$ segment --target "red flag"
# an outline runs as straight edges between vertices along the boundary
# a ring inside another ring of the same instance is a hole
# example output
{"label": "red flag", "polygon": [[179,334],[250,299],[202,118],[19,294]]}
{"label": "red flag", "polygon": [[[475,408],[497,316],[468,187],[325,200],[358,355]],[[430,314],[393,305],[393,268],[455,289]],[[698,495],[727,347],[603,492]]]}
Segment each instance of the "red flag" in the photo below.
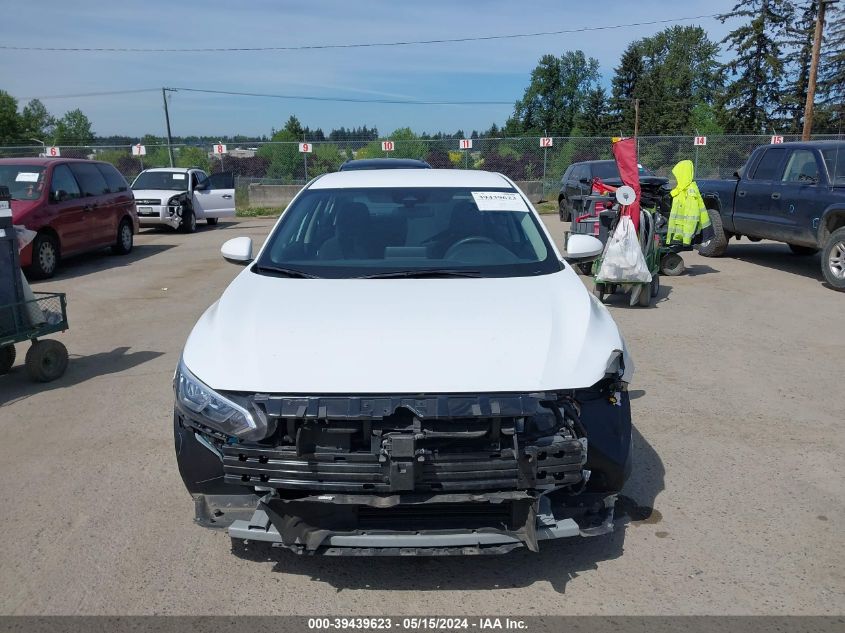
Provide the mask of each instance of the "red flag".
{"label": "red flag", "polygon": [[640,197],[641,193],[639,179],[639,172],[637,156],[636,138],[625,138],[613,142],[612,149],[620,174],[622,182],[634,189],[636,196],[635,202],[628,206],[623,212],[631,217],[634,227],[638,232],[640,215]]}

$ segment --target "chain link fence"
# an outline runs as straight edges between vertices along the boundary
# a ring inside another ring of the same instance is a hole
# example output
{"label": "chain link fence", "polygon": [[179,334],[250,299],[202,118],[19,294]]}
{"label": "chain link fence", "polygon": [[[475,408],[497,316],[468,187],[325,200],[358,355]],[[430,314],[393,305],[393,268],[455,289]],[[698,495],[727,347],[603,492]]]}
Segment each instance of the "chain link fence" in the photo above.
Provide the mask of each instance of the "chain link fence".
{"label": "chain link fence", "polygon": [[[334,142],[326,141],[308,142],[310,152],[302,153],[298,142],[245,142],[235,147],[230,145],[224,155],[213,154],[212,145],[172,145],[174,165],[180,167],[199,167],[209,172],[230,171],[234,173],[238,187],[245,189],[250,183],[297,185],[323,173],[335,171],[348,159],[395,157],[427,160],[434,168],[481,169],[502,173],[517,181],[540,181],[545,196],[556,196],[561,176],[571,162],[612,158],[610,137],[552,137],[551,146],[544,147],[539,137],[470,139],[469,147],[463,150],[461,139],[394,139]],[[719,135],[706,137],[706,145],[695,145],[693,136],[645,136],[638,139],[639,162],[659,175],[670,177],[672,168],[679,160],[688,159],[695,161],[697,178],[729,177],[742,166],[753,149],[772,141],[769,135]],[[133,155],[132,146],[59,146],[61,157],[98,159],[112,163],[130,182],[145,168],[170,166],[170,157],[167,145],[145,145],[146,155]],[[44,154],[45,148],[41,146],[0,147],[0,157],[30,157]],[[845,136],[813,136],[814,140],[845,138]],[[783,142],[798,141],[801,136],[782,136]]]}

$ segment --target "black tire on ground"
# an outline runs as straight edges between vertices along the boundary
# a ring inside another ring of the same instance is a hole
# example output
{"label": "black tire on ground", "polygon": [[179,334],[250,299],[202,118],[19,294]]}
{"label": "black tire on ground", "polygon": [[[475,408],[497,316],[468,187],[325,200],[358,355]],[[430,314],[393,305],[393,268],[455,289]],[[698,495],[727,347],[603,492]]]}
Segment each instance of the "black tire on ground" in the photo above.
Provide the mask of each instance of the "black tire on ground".
{"label": "black tire on ground", "polygon": [[566,204],[565,199],[560,198],[558,202],[559,208],[559,217],[562,222],[567,222],[571,221],[571,214],[569,209]]}
{"label": "black tire on ground", "polygon": [[708,208],[708,212],[714,233],[714,237],[699,246],[699,252],[702,256],[709,257],[720,257],[725,253],[728,243],[728,238],[724,230],[721,216],[718,210]]}
{"label": "black tire on ground", "polygon": [[577,265],[582,275],[589,276],[592,274],[592,270],[593,264],[592,262],[584,262],[577,264]]}
{"label": "black tire on ground", "polygon": [[32,242],[32,262],[28,270],[29,275],[35,279],[44,279],[52,277],[55,273],[59,262],[59,249],[55,238],[51,235],[44,233],[39,233]]}
{"label": "black tire on ground", "polygon": [[845,226],[834,231],[828,238],[822,251],[821,262],[823,275],[828,284],[836,290],[841,291],[845,291]]}
{"label": "black tire on ground", "polygon": [[118,255],[124,255],[128,254],[132,251],[134,244],[134,232],[132,224],[128,218],[124,218],[120,223],[118,228],[116,240],[111,249],[112,253]]}
{"label": "black tire on ground", "polygon": [[667,276],[679,276],[685,272],[685,264],[683,259],[678,253],[668,253],[662,257],[660,264],[660,273],[661,273]]}
{"label": "black tire on ground", "polygon": [[658,295],[660,287],[660,281],[659,274],[655,273],[652,278],[650,289],[650,296],[655,299]]}
{"label": "black tire on ground", "polygon": [[13,367],[16,356],[16,350],[14,344],[11,344],[0,347],[0,375],[7,373]]}
{"label": "black tire on ground", "polygon": [[65,346],[59,341],[47,339],[34,342],[27,352],[25,360],[26,370],[31,379],[40,382],[49,382],[58,378],[64,374],[68,364],[68,352]]}
{"label": "black tire on ground", "polygon": [[206,221],[209,226],[214,226],[218,224],[218,222],[219,218],[206,218]]}
{"label": "black tire on ground", "polygon": [[605,284],[601,283],[594,283],[593,294],[598,298],[600,302],[604,303],[605,301],[606,289]]}
{"label": "black tire on ground", "polygon": [[809,256],[814,255],[819,252],[819,249],[814,247],[809,247],[800,245],[788,244],[789,247],[792,253],[797,256]]}
{"label": "black tire on ground", "polygon": [[183,205],[180,226],[180,231],[184,233],[194,233],[197,229],[196,217],[192,208],[187,205]]}

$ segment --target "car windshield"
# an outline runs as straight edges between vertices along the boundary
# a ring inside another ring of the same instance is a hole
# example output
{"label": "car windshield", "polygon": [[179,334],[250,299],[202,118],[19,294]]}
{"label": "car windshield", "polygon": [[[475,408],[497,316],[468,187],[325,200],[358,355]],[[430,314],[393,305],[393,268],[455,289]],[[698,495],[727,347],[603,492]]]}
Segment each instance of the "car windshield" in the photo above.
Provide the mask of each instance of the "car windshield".
{"label": "car windshield", "polygon": [[831,184],[836,185],[845,185],[845,144],[823,149],[821,153],[825,161],[830,178]]}
{"label": "car windshield", "polygon": [[183,191],[187,190],[188,186],[187,174],[185,172],[165,171],[145,171],[138,176],[132,185],[132,190],[164,190]]}
{"label": "car windshield", "polygon": [[7,165],[0,165],[0,185],[8,188],[11,198],[18,200],[34,200],[39,198],[44,188],[45,170],[44,166],[24,165]]}
{"label": "car windshield", "polygon": [[340,278],[406,276],[451,276],[506,277],[545,274],[560,270],[561,265],[538,222],[522,197],[514,189],[452,188],[372,188],[368,189],[309,189],[302,193],[284,214],[253,270],[259,274]]}

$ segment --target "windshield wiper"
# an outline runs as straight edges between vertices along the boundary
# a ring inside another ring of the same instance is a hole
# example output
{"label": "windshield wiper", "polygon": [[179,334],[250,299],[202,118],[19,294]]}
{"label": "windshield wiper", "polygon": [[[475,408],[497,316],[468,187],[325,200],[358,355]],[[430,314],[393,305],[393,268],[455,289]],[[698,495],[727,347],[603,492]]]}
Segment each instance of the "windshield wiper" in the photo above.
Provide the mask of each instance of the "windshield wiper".
{"label": "windshield wiper", "polygon": [[315,279],[320,277],[316,275],[293,269],[268,265],[255,265],[253,270],[260,273],[265,272],[276,274],[287,277],[294,278],[302,278]]}
{"label": "windshield wiper", "polygon": [[418,269],[395,271],[365,275],[358,278],[363,279],[403,278],[413,278],[464,277],[477,278],[481,277],[480,271],[459,269],[447,269]]}

